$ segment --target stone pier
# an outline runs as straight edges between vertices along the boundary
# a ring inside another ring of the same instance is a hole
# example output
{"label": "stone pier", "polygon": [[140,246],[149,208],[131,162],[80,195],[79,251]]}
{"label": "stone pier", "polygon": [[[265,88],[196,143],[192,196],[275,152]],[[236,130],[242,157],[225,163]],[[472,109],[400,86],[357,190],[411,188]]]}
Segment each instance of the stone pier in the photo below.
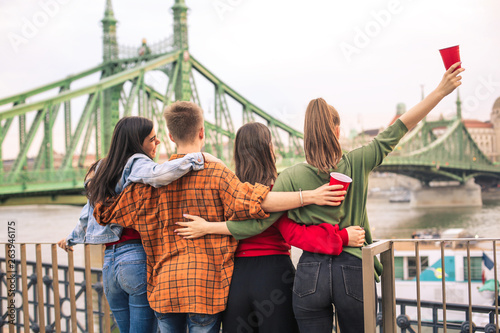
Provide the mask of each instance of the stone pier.
{"label": "stone pier", "polygon": [[435,186],[431,187],[427,186],[416,188],[411,191],[410,207],[414,208],[435,207],[439,207],[450,206],[448,207],[482,206],[481,189],[479,185],[475,184],[473,178],[465,184],[461,185]]}

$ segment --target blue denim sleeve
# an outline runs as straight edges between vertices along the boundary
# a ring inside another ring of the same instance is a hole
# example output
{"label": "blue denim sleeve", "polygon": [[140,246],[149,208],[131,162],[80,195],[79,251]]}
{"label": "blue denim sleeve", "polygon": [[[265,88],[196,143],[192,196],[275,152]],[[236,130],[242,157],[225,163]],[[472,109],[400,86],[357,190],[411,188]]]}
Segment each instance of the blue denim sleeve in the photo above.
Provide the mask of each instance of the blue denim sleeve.
{"label": "blue denim sleeve", "polygon": [[186,155],[182,158],[169,161],[159,164],[155,162],[145,155],[141,154],[135,154],[129,159],[122,175],[122,178],[120,182],[123,186],[120,191],[131,183],[142,183],[157,187],[167,185],[183,176],[189,172],[201,170],[204,168],[204,159],[201,153],[191,153]]}
{"label": "blue denim sleeve", "polygon": [[77,244],[89,243],[90,244],[99,244],[115,242],[119,240],[123,229],[120,225],[112,224],[106,226],[102,226],[98,224],[93,215],[93,208],[88,202],[82,209],[78,223],[70,234],[66,239],[67,246],[73,246]]}
{"label": "blue denim sleeve", "polygon": [[82,209],[79,220],[76,226],[70,234],[66,239],[67,245],[69,246],[73,246],[76,244],[83,243],[84,241],[84,237],[87,229],[89,214],[90,205],[87,200],[87,203]]}

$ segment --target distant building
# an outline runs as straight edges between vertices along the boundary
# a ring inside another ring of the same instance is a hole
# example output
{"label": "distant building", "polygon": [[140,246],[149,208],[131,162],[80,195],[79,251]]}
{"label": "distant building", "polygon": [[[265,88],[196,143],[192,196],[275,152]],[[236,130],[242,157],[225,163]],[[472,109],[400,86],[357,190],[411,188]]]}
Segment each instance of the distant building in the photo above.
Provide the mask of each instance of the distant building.
{"label": "distant building", "polygon": [[496,143],[496,134],[493,125],[490,121],[485,122],[477,120],[469,119],[464,119],[462,121],[472,138],[476,143],[481,150],[490,160],[495,161],[497,160]]}
{"label": "distant building", "polygon": [[[482,121],[474,119],[463,119],[462,121],[472,138],[484,154],[493,162],[500,162],[500,96],[495,102],[493,106],[489,121]],[[447,129],[443,127],[434,129],[434,134],[438,136],[442,135]],[[460,100],[457,100],[457,105],[460,105]]]}
{"label": "distant building", "polygon": [[[344,149],[351,150],[362,146],[367,144],[373,140],[380,132],[384,130],[382,126],[381,128],[363,130],[359,133],[354,134],[356,135],[351,134],[349,138],[344,138],[343,143],[341,140],[341,145]],[[403,102],[396,105],[396,114],[389,124],[392,125],[402,114],[406,112],[406,106]]]}
{"label": "distant building", "polygon": [[492,148],[493,153],[492,154],[492,160],[496,162],[500,162],[500,97],[498,98],[497,98],[493,106],[492,111],[490,115],[490,123],[492,124],[494,133],[495,133],[495,139],[497,139],[493,141]]}

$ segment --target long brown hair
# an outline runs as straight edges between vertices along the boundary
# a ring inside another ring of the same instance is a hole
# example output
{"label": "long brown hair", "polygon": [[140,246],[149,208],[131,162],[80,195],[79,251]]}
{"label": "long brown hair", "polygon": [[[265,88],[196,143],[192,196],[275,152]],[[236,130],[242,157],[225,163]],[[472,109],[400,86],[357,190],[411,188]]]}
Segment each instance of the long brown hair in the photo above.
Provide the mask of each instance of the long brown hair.
{"label": "long brown hair", "polygon": [[[97,202],[103,202],[108,198],[116,195],[115,188],[122,174],[124,168],[129,158],[136,153],[141,153],[150,157],[142,148],[143,143],[153,129],[153,122],[146,118],[134,116],[121,118],[116,125],[114,130],[108,154],[106,157],[92,165],[87,174],[86,194],[90,204],[94,206]],[[93,171],[96,174],[89,180]]]}
{"label": "long brown hair", "polygon": [[306,109],[304,128],[304,148],[307,163],[317,168],[322,172],[328,173],[330,169],[335,169],[342,156],[342,152],[336,129],[340,126],[340,118],[338,113],[334,107],[327,104],[323,98],[311,100]]}
{"label": "long brown hair", "polygon": [[269,129],[261,123],[254,122],[248,123],[239,128],[236,134],[233,157],[234,156],[236,175],[242,182],[248,182],[252,184],[259,183],[270,186],[277,177],[277,171],[275,163],[276,159],[274,152],[271,148],[272,146],[272,137]]}

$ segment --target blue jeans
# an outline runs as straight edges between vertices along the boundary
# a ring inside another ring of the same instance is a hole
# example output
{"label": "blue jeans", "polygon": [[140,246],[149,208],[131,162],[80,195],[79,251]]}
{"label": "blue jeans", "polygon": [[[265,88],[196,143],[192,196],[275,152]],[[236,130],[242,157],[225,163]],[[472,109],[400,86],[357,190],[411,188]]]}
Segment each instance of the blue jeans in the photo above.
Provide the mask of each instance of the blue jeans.
{"label": "blue jeans", "polygon": [[221,313],[213,314],[213,315],[189,313],[161,313],[155,312],[161,333],[187,333],[185,332],[194,333],[219,333],[221,321]]}
{"label": "blue jeans", "polygon": [[340,329],[341,333],[357,333],[364,332],[362,265],[361,259],[344,252],[337,256],[323,255],[304,251],[298,264],[293,289],[293,309],[301,333],[331,333],[333,328],[333,303],[337,312]]}
{"label": "blue jeans", "polygon": [[147,289],[146,254],[141,244],[127,244],[117,248],[113,247],[105,250],[103,269],[103,277],[104,291],[114,317],[121,333],[144,333],[151,332],[156,333],[157,329],[157,322],[153,311],[149,305],[147,298]]}

